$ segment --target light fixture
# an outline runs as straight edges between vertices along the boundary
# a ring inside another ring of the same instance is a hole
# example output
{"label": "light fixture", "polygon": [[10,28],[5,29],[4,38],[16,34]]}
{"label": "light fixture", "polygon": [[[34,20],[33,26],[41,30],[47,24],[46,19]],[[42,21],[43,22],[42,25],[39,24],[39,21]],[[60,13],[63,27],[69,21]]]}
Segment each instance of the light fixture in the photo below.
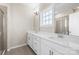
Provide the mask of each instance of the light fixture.
{"label": "light fixture", "polygon": [[38,15],[38,11],[34,11],[34,14],[37,15]]}
{"label": "light fixture", "polygon": [[35,15],[38,15],[39,14],[39,10],[40,9],[36,8],[33,10]]}
{"label": "light fixture", "polygon": [[33,13],[36,15],[38,15],[39,11],[39,4],[33,4]]}

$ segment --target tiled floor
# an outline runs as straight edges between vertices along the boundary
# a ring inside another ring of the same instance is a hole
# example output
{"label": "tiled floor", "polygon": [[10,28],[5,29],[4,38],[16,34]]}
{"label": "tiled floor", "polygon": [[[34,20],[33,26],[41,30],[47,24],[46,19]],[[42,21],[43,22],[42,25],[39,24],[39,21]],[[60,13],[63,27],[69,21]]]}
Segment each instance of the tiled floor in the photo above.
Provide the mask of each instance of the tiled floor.
{"label": "tiled floor", "polygon": [[6,55],[35,55],[35,54],[30,47],[26,46],[24,46],[22,47],[16,48],[9,51],[4,54]]}

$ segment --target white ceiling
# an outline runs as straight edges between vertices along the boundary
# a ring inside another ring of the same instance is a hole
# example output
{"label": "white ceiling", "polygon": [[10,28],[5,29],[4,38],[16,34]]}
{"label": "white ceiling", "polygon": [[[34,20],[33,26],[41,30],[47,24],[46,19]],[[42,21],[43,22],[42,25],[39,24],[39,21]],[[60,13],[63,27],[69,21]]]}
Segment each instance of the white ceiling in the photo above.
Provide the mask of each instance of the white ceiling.
{"label": "white ceiling", "polygon": [[79,6],[79,3],[27,3],[24,5],[29,5],[30,8],[34,10],[34,7],[36,9],[40,9],[40,11],[50,6],[55,7],[55,14],[58,14],[63,12],[64,13],[68,13],[73,11],[71,10]]}
{"label": "white ceiling", "polygon": [[72,10],[73,9],[79,6],[79,3],[59,3],[55,4],[55,12],[56,14],[64,12],[66,13],[67,12],[71,12]]}

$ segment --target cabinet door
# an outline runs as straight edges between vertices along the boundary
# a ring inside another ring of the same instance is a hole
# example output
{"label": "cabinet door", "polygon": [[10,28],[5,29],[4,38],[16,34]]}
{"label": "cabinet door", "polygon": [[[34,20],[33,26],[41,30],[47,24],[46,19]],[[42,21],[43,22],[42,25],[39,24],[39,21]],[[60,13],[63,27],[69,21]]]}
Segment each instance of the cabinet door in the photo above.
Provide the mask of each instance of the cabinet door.
{"label": "cabinet door", "polygon": [[35,53],[39,55],[40,53],[40,46],[41,42],[40,44],[40,38],[36,36],[34,36],[33,43],[33,49],[35,52]]}
{"label": "cabinet door", "polygon": [[41,42],[41,54],[44,55],[51,55],[51,48],[50,47],[45,40],[42,39]]}
{"label": "cabinet door", "polygon": [[42,39],[41,40],[41,54],[46,55],[62,55],[62,53],[60,53],[59,49],[58,51],[59,47],[56,47],[59,45],[57,45],[52,42]]}
{"label": "cabinet door", "polygon": [[31,33],[30,38],[30,45],[33,50],[33,43],[34,37]]}
{"label": "cabinet door", "polygon": [[57,52],[54,48],[52,49],[51,50],[51,54],[54,55],[63,55],[63,53],[60,53],[58,50]]}
{"label": "cabinet door", "polygon": [[31,34],[28,34],[27,43],[32,49],[33,47],[32,39],[33,41],[33,39]]}

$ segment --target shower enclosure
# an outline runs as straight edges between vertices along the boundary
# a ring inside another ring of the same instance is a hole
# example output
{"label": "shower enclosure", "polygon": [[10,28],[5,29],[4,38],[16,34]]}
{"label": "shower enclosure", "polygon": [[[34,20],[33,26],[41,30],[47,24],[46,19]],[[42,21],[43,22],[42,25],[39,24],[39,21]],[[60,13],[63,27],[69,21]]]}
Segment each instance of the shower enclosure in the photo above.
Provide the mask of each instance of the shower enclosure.
{"label": "shower enclosure", "polygon": [[7,33],[6,35],[7,32],[6,27],[7,29],[6,25],[7,27],[6,23],[7,25],[6,21],[7,21],[6,17],[7,19],[5,12],[5,7],[4,9],[1,5],[0,8],[0,55],[4,53],[3,52],[7,49],[7,39],[6,41],[7,37]]}

